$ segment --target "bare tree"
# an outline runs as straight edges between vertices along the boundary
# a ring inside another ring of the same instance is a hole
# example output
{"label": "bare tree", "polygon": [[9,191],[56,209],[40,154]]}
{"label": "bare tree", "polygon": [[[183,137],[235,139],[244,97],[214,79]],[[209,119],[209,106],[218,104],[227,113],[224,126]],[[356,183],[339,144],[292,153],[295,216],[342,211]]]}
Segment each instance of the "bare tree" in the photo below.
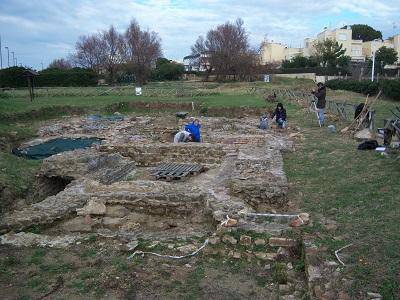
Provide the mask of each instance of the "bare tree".
{"label": "bare tree", "polygon": [[142,31],[136,20],[132,20],[124,35],[124,52],[127,69],[134,74],[138,83],[142,84],[146,82],[150,75],[151,71],[155,66],[157,59],[162,56],[161,41],[157,33],[148,30]]}
{"label": "bare tree", "polygon": [[116,77],[117,70],[120,65],[123,61],[123,39],[122,35],[117,32],[113,25],[107,30],[102,32],[101,36],[102,52],[104,56],[104,60],[102,64],[103,67],[106,71],[110,82],[114,82]]}
{"label": "bare tree", "polygon": [[195,43],[191,48],[192,55],[193,59],[193,64],[197,66],[199,70],[203,70],[207,73],[206,74],[205,80],[207,81],[209,76],[211,73],[213,69],[213,65],[211,63],[210,56],[208,50],[206,46],[204,37],[203,36],[199,36]]}
{"label": "bare tree", "polygon": [[74,66],[73,65],[68,59],[60,58],[62,59],[55,59],[49,64],[48,68],[65,69],[70,69]]}
{"label": "bare tree", "polygon": [[92,35],[79,37],[75,47],[76,51],[74,58],[76,65],[94,70],[95,72],[99,74],[104,64],[105,59],[104,50],[104,46],[103,41],[100,34],[94,34]]}
{"label": "bare tree", "polygon": [[192,48],[192,54],[200,54],[200,60],[206,70],[210,71],[211,68],[216,74],[218,79],[226,78],[229,75],[233,75],[235,79],[245,79],[245,74],[250,72],[250,70],[257,62],[255,55],[255,51],[250,48],[248,41],[248,36],[244,27],[242,19],[238,19],[233,23],[228,22],[208,31],[206,39],[200,36]]}

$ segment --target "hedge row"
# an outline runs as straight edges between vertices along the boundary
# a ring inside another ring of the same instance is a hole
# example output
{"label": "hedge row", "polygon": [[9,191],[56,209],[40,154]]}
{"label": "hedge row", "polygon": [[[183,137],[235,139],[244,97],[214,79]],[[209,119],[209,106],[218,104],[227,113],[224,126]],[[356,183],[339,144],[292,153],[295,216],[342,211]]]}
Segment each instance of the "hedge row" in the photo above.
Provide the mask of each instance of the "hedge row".
{"label": "hedge row", "polygon": [[283,68],[279,70],[277,70],[277,73],[281,73],[285,74],[290,73],[314,73],[319,76],[332,76],[343,75],[341,76],[347,75],[351,75],[351,74],[347,69],[335,67],[306,67],[302,68]]}
{"label": "hedge row", "polygon": [[[75,68],[71,69],[49,69],[39,72],[39,76],[35,77],[35,86],[96,86],[98,80],[97,76],[93,71],[80,68]],[[20,67],[12,67],[0,70],[0,87],[5,88],[10,88],[27,87],[27,79],[22,75],[27,69]]]}
{"label": "hedge row", "polygon": [[346,90],[360,93],[365,94],[376,95],[380,89],[382,91],[383,95],[396,101],[400,101],[400,79],[388,80],[381,80],[378,82],[373,82],[366,80],[360,81],[348,79],[349,80],[337,79],[327,81],[326,86],[334,90]]}
{"label": "hedge row", "polygon": [[93,86],[97,85],[98,80],[97,76],[93,71],[85,69],[80,68],[66,69],[47,69],[39,73],[41,75],[36,78],[36,82],[37,86],[49,86],[47,87],[56,86]]}

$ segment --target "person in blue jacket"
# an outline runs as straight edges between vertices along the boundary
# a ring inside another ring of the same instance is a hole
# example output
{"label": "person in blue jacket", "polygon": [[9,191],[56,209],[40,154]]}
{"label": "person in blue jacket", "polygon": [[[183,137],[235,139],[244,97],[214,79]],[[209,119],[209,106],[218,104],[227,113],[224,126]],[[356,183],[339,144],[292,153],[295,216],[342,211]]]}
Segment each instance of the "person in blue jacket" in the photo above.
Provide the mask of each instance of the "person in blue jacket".
{"label": "person in blue jacket", "polygon": [[275,118],[277,125],[278,123],[278,128],[282,129],[286,127],[286,117],[287,119],[286,111],[283,107],[282,103],[278,103],[276,109],[273,113],[271,117],[273,119]]}
{"label": "person in blue jacket", "polygon": [[187,124],[185,127],[185,131],[187,131],[193,135],[193,142],[201,142],[201,133],[200,135],[201,124],[199,120],[200,119],[194,119],[192,123]]}

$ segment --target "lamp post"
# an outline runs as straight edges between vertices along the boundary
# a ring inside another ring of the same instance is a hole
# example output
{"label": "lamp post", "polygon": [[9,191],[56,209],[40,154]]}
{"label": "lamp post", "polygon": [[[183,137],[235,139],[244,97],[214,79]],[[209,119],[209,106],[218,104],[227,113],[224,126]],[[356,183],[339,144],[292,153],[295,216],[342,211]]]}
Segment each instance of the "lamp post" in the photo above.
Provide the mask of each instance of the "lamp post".
{"label": "lamp post", "polygon": [[2,50],[1,35],[0,38],[0,69],[4,68],[3,67],[2,62],[3,64],[2,55]]}
{"label": "lamp post", "polygon": [[371,80],[373,83],[374,79],[375,66],[375,62],[376,46],[376,41],[379,41],[376,39],[375,38],[372,42],[372,50],[373,54],[372,67],[372,71]]}
{"label": "lamp post", "polygon": [[9,63],[9,47],[6,46],[5,49],[7,49],[7,54],[8,68],[10,66]]}

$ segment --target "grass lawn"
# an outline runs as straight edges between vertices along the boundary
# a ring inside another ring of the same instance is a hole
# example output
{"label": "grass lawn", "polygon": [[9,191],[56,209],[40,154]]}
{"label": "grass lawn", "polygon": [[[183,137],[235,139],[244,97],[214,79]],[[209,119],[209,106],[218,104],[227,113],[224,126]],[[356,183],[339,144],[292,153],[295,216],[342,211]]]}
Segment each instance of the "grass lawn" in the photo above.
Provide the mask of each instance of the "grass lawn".
{"label": "grass lawn", "polygon": [[[332,254],[331,260],[335,260],[333,255],[334,251],[345,245],[353,243],[352,247],[348,249],[346,260],[348,276],[354,280],[352,293],[354,297],[360,291],[375,291],[379,290],[386,299],[397,299],[400,295],[399,285],[400,277],[400,233],[398,224],[400,213],[399,203],[400,199],[400,156],[384,157],[372,151],[361,151],[356,149],[357,142],[341,135],[328,133],[327,130],[316,128],[304,128],[304,139],[297,147],[296,152],[285,155],[285,168],[289,180],[293,185],[289,197],[298,201],[302,210],[310,213],[315,221],[309,231],[313,233],[318,233],[318,239],[321,247],[326,246]],[[337,225],[337,229],[324,226],[325,219],[333,220]]]}
{"label": "grass lawn", "polygon": [[[355,297],[361,292],[378,291],[387,299],[400,299],[400,230],[398,224],[400,217],[400,162],[399,153],[386,157],[379,155],[373,151],[360,151],[356,149],[358,142],[338,133],[329,133],[326,128],[317,128],[314,115],[307,115],[302,107],[285,99],[281,99],[287,109],[289,118],[289,124],[299,127],[303,137],[296,144],[296,152],[285,154],[285,169],[291,186],[289,198],[298,203],[300,210],[311,213],[313,224],[305,230],[317,236],[320,247],[327,247],[334,260],[333,251],[352,242],[353,246],[343,251],[346,267],[347,277],[352,279],[353,287],[351,293]],[[204,88],[217,91],[212,95],[194,97],[139,97],[124,95],[120,96],[114,95],[91,97],[74,96],[50,97],[40,97],[32,103],[21,97],[0,99],[0,113],[10,114],[57,105],[65,105],[85,107],[92,111],[102,112],[109,103],[125,101],[198,101],[207,106],[252,106],[261,107],[266,104],[260,95],[246,95],[246,90],[252,86],[272,88],[310,88],[310,82],[284,79],[273,84],[255,83],[257,84],[233,83],[220,85],[214,84]],[[29,180],[41,164],[20,159],[3,152],[0,156],[0,184],[10,187],[15,187],[15,193],[21,193],[33,183]],[[28,138],[34,134],[35,127],[39,124],[34,120],[24,120],[14,124],[8,124],[0,121],[0,137],[14,131],[17,138]],[[341,91],[328,91],[328,98],[348,101],[348,103],[360,103],[366,99],[363,95]],[[387,99],[382,99],[375,107],[377,115],[376,126],[381,127],[383,118],[390,116],[389,109],[397,104]],[[339,129],[347,125],[342,122],[327,121],[328,124],[335,124]],[[195,84],[188,83],[187,89],[196,89],[200,87]],[[336,225],[329,228],[325,224],[327,218]],[[150,88],[165,87],[162,83],[154,83]],[[168,88],[179,88],[179,84],[169,83]],[[81,287],[77,281],[75,288],[79,290]],[[82,281],[89,275],[82,275]],[[31,282],[35,287],[39,283]],[[270,104],[271,109],[276,104]]]}

